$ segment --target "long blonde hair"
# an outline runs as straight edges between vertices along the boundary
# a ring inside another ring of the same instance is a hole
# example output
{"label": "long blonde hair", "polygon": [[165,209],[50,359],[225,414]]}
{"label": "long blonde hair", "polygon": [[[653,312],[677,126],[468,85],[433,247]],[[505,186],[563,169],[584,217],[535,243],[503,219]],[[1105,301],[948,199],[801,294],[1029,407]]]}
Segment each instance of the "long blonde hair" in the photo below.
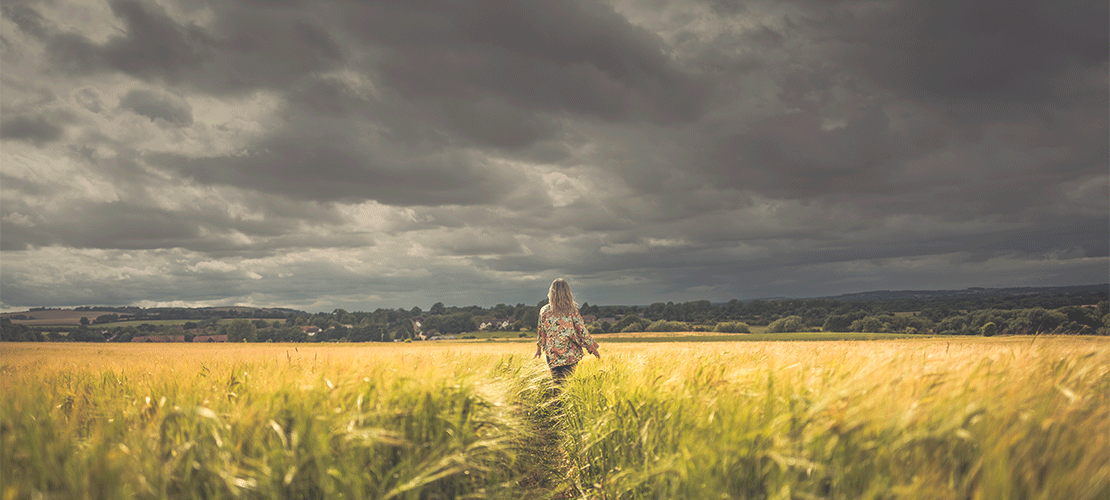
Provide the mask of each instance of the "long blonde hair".
{"label": "long blonde hair", "polygon": [[574,299],[568,282],[561,278],[553,280],[548,293],[548,299],[552,310],[555,314],[562,315],[569,315],[576,311],[578,306]]}

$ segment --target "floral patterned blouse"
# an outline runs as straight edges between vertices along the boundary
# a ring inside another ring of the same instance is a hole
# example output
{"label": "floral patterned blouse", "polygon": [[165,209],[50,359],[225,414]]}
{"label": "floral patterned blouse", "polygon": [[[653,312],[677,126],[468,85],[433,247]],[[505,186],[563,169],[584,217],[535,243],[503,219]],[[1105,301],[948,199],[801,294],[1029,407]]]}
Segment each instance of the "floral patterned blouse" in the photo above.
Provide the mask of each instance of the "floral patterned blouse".
{"label": "floral patterned blouse", "polygon": [[580,314],[577,309],[569,316],[556,316],[548,303],[540,310],[538,328],[538,345],[546,353],[549,366],[554,367],[576,364],[584,357],[583,348],[592,353],[597,353],[598,344],[591,337]]}

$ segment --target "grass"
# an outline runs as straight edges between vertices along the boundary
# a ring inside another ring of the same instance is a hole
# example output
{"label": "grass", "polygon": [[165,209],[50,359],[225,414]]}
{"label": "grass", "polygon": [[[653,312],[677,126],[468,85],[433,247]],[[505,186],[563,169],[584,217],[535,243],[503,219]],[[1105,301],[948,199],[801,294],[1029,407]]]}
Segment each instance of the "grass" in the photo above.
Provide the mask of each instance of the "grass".
{"label": "grass", "polygon": [[616,498],[1029,498],[1104,498],[1110,491],[1110,461],[1107,344],[1100,340],[1092,344],[1053,339],[1039,346],[1021,338],[998,342],[886,342],[816,345],[792,343],[683,349],[664,345],[639,346],[640,352],[608,364],[584,366],[570,390],[568,437],[579,485],[597,496]]}
{"label": "grass", "polygon": [[[518,450],[532,438],[521,409],[541,407],[540,403],[519,401],[540,393],[512,384],[540,383],[542,371],[507,366],[499,356],[460,354],[433,347],[419,352],[388,345],[357,350],[334,346],[194,346],[151,347],[128,345],[78,346],[25,345],[4,350],[4,398],[0,423],[4,494],[21,497],[38,492],[96,498],[417,498],[451,498],[493,486],[510,493],[517,487],[507,481],[522,462]],[[494,377],[505,370],[516,370],[514,377]]]}
{"label": "grass", "polygon": [[870,342],[605,343],[600,361],[589,357],[555,398],[544,364],[531,358],[531,347],[508,342],[288,345],[5,344],[0,359],[0,497],[132,498],[839,498],[1107,498],[1110,487],[1110,341],[1095,338],[887,339]]}

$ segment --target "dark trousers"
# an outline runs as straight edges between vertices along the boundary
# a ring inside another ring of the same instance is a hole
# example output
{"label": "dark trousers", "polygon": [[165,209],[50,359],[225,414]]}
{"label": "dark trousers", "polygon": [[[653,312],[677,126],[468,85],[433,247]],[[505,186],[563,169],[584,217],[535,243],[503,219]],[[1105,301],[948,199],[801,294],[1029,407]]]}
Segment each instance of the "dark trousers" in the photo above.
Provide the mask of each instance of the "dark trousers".
{"label": "dark trousers", "polygon": [[554,382],[558,385],[562,385],[566,377],[570,376],[573,372],[577,364],[570,364],[568,365],[550,367]]}

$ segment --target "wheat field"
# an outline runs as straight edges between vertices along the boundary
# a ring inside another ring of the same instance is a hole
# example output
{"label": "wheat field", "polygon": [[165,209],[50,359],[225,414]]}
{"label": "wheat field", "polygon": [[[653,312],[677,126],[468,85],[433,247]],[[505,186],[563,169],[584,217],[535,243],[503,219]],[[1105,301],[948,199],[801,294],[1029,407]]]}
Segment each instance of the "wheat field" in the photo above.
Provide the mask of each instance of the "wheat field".
{"label": "wheat field", "polygon": [[1014,337],[985,339],[925,339],[858,342],[753,342],[602,344],[603,359],[587,358],[560,392],[552,387],[544,364],[531,358],[533,345],[520,343],[302,344],[5,344],[0,347],[0,475],[3,499],[30,498],[401,498],[773,498],[1102,499],[1110,496],[1110,344],[1099,338]]}

